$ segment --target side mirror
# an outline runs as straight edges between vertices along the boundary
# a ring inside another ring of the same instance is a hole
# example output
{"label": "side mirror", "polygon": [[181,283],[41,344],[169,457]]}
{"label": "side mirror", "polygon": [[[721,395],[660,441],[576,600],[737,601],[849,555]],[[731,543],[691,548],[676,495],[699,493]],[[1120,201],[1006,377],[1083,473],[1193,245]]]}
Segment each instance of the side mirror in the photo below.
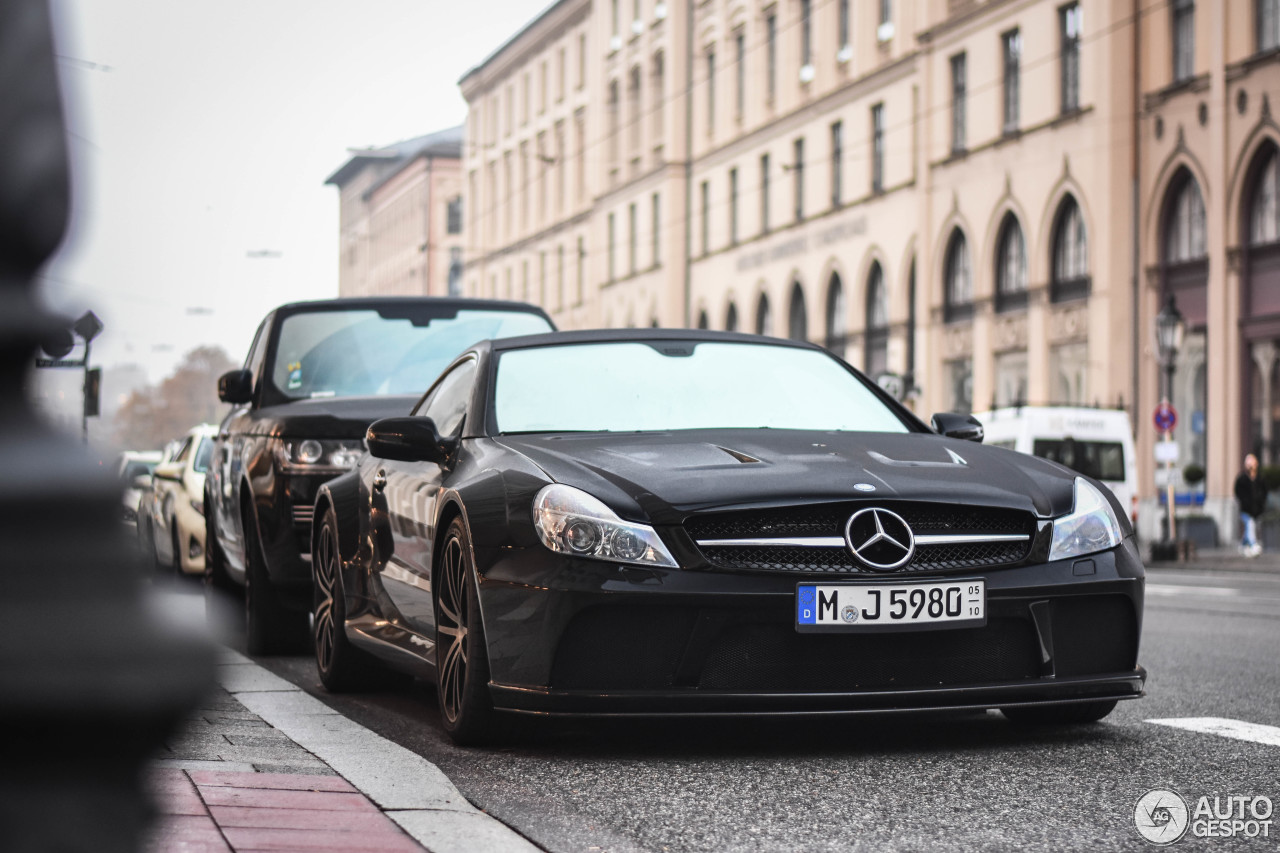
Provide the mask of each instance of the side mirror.
{"label": "side mirror", "polygon": [[145,491],[150,489],[152,479],[150,475],[141,474],[134,477],[129,485],[132,489]]}
{"label": "side mirror", "polygon": [[218,396],[222,402],[235,404],[251,402],[253,394],[253,377],[251,371],[240,369],[227,372],[218,379]]}
{"label": "side mirror", "polygon": [[454,446],[454,440],[440,436],[433,421],[425,417],[391,417],[378,420],[368,427],[365,438],[370,453],[373,457],[398,461],[423,461],[444,465]]}
{"label": "side mirror", "polygon": [[158,465],[153,472],[153,478],[158,479],[177,482],[181,480],[183,468],[183,463],[171,462]]}
{"label": "side mirror", "polygon": [[950,437],[982,443],[984,437],[984,429],[982,423],[971,415],[963,415],[955,413],[938,413],[932,416],[931,425],[937,433]]}

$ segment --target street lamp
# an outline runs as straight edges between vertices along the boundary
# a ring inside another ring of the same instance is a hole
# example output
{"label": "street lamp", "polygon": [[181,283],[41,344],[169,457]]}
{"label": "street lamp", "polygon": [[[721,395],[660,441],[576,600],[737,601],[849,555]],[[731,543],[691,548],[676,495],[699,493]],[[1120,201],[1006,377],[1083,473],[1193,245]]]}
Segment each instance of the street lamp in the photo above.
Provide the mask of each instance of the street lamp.
{"label": "street lamp", "polygon": [[[1170,405],[1173,392],[1173,383],[1178,353],[1181,347],[1185,330],[1185,321],[1176,304],[1175,296],[1170,293],[1164,306],[1155,319],[1155,333],[1157,352],[1165,377],[1161,409]],[[1176,550],[1176,541],[1173,473],[1175,452],[1171,446],[1165,452],[1166,473],[1167,535],[1168,549]],[[1173,445],[1172,424],[1164,432],[1164,442]]]}

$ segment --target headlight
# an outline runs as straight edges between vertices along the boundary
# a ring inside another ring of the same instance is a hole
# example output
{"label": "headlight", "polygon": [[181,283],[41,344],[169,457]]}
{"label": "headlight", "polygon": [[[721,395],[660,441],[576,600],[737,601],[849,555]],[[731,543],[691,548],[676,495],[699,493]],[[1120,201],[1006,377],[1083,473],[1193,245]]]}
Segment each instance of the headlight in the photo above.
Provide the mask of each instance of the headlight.
{"label": "headlight", "polygon": [[276,451],[281,463],[285,465],[341,468],[345,469],[353,467],[365,449],[362,440],[326,440],[306,439],[304,440],[282,440],[277,443]]}
{"label": "headlight", "polygon": [[1119,523],[1109,502],[1097,488],[1082,478],[1076,478],[1074,488],[1074,505],[1072,513],[1054,520],[1052,542],[1049,557],[1050,561],[1080,556],[1105,550],[1117,546],[1122,540]]}
{"label": "headlight", "polygon": [[544,487],[536,496],[533,507],[534,522],[542,543],[552,551],[589,558],[651,566],[676,567],[676,563],[652,527],[624,521],[600,501],[583,491],[569,486],[554,484]]}

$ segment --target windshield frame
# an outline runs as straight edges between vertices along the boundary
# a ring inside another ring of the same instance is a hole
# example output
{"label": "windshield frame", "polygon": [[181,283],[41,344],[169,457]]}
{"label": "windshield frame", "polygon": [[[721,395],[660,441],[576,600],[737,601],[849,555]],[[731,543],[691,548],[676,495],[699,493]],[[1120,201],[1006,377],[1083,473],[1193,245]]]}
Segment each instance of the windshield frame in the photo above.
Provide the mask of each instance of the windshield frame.
{"label": "windshield frame", "polygon": [[287,320],[296,315],[331,312],[374,311],[381,315],[394,317],[402,312],[435,320],[452,318],[462,311],[480,311],[505,312],[532,315],[544,320],[552,332],[557,327],[544,310],[531,304],[504,300],[428,297],[357,297],[320,301],[296,303],[281,306],[275,310],[264,358],[258,367],[255,379],[257,406],[261,408],[305,402],[312,399],[355,399],[355,396],[340,396],[332,398],[315,398],[292,395],[276,386],[273,376],[282,331]]}
{"label": "windshield frame", "polygon": [[[703,343],[731,343],[758,346],[809,350],[826,357],[848,373],[881,403],[903,424],[905,433],[935,434],[934,430],[867,376],[821,346],[807,342],[742,333],[695,330],[656,330],[643,334],[635,334],[636,329],[555,333],[525,338],[514,338],[492,343],[483,379],[483,433],[490,437],[526,435],[556,435],[574,433],[592,435],[627,435],[720,430],[782,432],[780,428],[758,427],[707,427],[682,429],[610,431],[606,430],[576,431],[572,430],[498,431],[496,401],[498,367],[502,355],[512,351],[554,347],[559,348],[581,344],[634,343],[657,347],[665,344],[691,346]],[[816,433],[831,433],[825,429],[812,429]]]}

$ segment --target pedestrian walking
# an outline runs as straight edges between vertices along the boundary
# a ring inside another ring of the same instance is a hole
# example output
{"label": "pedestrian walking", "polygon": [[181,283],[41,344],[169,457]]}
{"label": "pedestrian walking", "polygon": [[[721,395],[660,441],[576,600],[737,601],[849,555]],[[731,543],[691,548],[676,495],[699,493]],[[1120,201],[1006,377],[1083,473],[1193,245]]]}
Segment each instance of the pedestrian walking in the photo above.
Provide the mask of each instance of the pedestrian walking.
{"label": "pedestrian walking", "polygon": [[1259,474],[1258,458],[1251,453],[1244,458],[1244,469],[1235,480],[1234,493],[1239,505],[1242,525],[1241,553],[1247,557],[1256,557],[1261,553],[1262,547],[1258,538],[1258,520],[1266,509],[1267,485]]}

